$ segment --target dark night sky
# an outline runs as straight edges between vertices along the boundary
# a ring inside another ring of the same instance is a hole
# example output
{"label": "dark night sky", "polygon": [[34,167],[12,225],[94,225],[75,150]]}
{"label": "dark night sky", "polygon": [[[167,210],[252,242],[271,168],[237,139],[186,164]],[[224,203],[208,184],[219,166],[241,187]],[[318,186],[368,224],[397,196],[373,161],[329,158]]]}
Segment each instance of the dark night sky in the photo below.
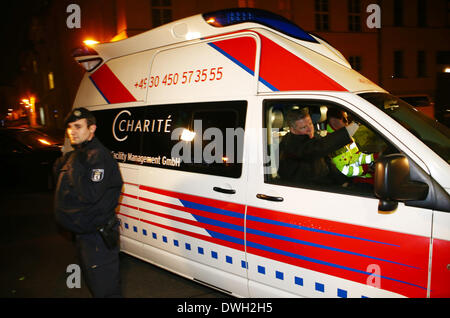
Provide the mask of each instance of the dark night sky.
{"label": "dark night sky", "polygon": [[28,32],[31,16],[41,14],[52,0],[18,0],[16,1],[7,1],[2,3],[2,8],[0,11],[0,36],[3,43],[1,51],[0,66],[0,85],[10,85],[15,77],[19,72],[19,63],[20,53],[28,49],[32,49],[32,45],[28,39]]}

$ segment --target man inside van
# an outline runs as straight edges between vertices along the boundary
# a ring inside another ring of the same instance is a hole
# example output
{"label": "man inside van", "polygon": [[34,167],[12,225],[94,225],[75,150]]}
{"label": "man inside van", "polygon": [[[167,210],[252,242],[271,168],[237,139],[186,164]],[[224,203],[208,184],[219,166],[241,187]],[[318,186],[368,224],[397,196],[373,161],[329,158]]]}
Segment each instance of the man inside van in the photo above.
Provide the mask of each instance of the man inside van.
{"label": "man inside van", "polygon": [[76,108],[68,115],[65,122],[67,135],[74,150],[66,153],[55,163],[54,170],[57,177],[57,185],[55,195],[55,217],[59,224],[75,234],[77,248],[81,262],[84,278],[91,292],[94,297],[121,297],[120,276],[119,269],[118,222],[115,211],[121,191],[123,183],[118,164],[107,149],[100,142],[95,136],[96,124],[96,119],[90,111],[84,108]]}
{"label": "man inside van", "polygon": [[289,127],[289,133],[284,136],[280,144],[280,160],[278,173],[282,180],[289,181],[297,184],[320,185],[344,184],[347,180],[344,175],[340,173],[330,159],[330,154],[342,147],[352,142],[351,136],[355,133],[358,128],[358,124],[352,123],[344,128],[324,137],[319,136],[316,132],[307,108],[293,108],[288,111],[286,117],[287,123]]}

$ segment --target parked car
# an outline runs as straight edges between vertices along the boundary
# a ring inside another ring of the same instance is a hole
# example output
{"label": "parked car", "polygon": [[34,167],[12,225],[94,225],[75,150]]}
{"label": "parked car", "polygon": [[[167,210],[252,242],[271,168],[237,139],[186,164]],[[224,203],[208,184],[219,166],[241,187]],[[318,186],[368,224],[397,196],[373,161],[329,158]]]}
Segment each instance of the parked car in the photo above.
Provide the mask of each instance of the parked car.
{"label": "parked car", "polygon": [[434,104],[429,96],[425,94],[421,95],[419,94],[417,95],[409,95],[399,96],[400,98],[415,108],[428,116],[433,119],[435,119],[435,113]]}
{"label": "parked car", "polygon": [[0,130],[0,173],[2,182],[0,182],[2,188],[17,188],[17,187],[30,189],[52,189],[55,183],[52,173],[52,167],[55,160],[61,155],[62,139],[50,136],[38,130],[27,128],[5,128]]}

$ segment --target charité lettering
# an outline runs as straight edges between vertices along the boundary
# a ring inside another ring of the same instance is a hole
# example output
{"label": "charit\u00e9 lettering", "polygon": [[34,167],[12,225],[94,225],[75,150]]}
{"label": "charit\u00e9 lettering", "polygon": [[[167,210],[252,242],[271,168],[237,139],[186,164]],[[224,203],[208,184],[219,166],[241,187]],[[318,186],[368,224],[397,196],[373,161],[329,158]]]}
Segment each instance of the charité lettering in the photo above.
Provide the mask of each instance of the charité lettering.
{"label": "charit\u00e9 lettering", "polygon": [[125,141],[128,137],[128,133],[132,132],[163,133],[171,133],[171,121],[172,123],[171,115],[168,115],[167,118],[151,119],[133,119],[131,111],[123,110],[115,116],[112,129],[114,138],[118,141]]}

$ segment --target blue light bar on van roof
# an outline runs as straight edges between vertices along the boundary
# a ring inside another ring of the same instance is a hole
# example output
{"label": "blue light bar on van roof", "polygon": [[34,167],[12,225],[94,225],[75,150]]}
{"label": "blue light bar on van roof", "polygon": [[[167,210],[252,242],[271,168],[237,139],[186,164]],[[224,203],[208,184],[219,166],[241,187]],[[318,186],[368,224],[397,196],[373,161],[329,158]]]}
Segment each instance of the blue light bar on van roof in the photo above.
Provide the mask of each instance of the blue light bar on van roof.
{"label": "blue light bar on van roof", "polygon": [[84,45],[84,46],[76,48],[72,51],[72,57],[90,56],[97,56],[98,54],[94,49],[88,46]]}
{"label": "blue light bar on van roof", "polygon": [[203,14],[204,20],[209,24],[216,27],[222,27],[247,22],[252,22],[262,24],[285,34],[298,39],[316,43],[319,42],[311,36],[311,35],[287,19],[271,12],[259,9],[249,8],[238,8],[232,9],[221,10]]}

